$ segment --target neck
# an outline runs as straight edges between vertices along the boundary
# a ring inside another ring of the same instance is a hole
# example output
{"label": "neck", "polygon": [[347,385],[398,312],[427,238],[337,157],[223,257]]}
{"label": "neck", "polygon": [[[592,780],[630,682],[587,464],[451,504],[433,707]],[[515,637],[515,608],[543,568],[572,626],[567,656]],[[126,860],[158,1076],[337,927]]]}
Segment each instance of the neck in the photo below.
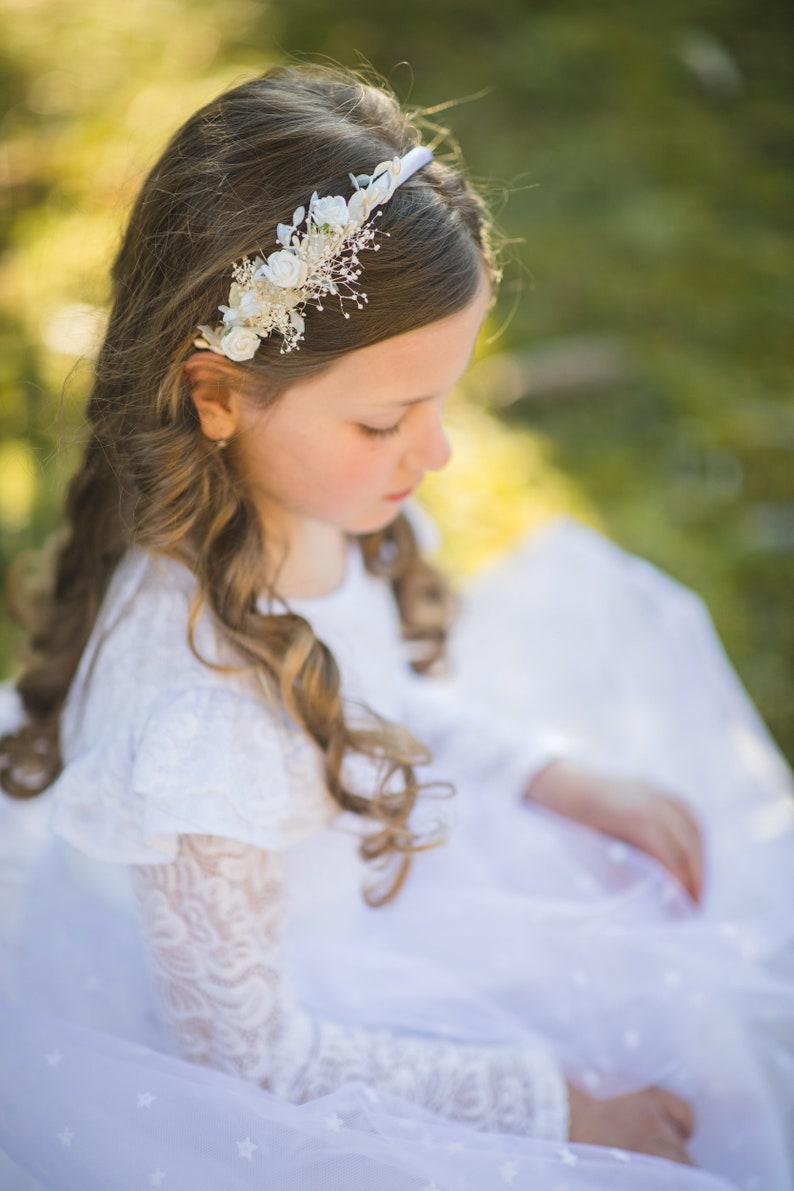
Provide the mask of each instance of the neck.
{"label": "neck", "polygon": [[347,551],[347,537],[341,529],[324,523],[297,518],[287,521],[283,516],[277,519],[267,515],[263,520],[267,558],[267,582],[277,595],[287,600],[320,597],[328,594],[341,585],[345,574]]}

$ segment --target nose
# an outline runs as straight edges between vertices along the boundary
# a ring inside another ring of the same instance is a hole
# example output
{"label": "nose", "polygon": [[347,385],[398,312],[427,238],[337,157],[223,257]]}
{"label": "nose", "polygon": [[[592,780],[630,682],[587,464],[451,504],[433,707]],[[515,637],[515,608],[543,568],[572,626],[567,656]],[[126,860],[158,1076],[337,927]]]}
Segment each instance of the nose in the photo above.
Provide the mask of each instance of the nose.
{"label": "nose", "polygon": [[451,456],[451,448],[444,428],[443,417],[443,404],[429,401],[415,407],[416,418],[413,435],[405,457],[406,466],[413,471],[440,470],[448,463]]}

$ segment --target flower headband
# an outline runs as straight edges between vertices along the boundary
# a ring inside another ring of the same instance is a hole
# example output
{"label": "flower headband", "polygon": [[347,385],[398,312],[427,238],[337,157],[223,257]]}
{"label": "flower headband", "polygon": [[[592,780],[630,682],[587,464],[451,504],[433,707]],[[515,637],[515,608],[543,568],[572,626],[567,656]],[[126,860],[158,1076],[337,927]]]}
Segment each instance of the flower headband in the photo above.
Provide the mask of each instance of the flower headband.
{"label": "flower headband", "polygon": [[[396,188],[433,159],[430,149],[419,145],[400,158],[379,164],[371,175],[349,175],[355,189],[349,201],[338,195],[319,197],[315,190],[306,209],[302,206],[294,211],[291,225],[278,224],[277,241],[284,247],[266,257],[245,258],[232,266],[233,279],[227,304],[218,308],[224,315],[220,327],[198,326],[201,336],[193,342],[196,347],[213,351],[238,363],[253,358],[261,340],[276,332],[282,335],[282,353],[296,349],[305,332],[304,311],[310,302],[320,311],[326,294],[354,302],[361,310],[368,296],[356,288],[362,270],[358,254],[369,247],[377,251],[376,230],[366,224],[374,208],[387,202]],[[345,319],[351,316],[343,309]]]}

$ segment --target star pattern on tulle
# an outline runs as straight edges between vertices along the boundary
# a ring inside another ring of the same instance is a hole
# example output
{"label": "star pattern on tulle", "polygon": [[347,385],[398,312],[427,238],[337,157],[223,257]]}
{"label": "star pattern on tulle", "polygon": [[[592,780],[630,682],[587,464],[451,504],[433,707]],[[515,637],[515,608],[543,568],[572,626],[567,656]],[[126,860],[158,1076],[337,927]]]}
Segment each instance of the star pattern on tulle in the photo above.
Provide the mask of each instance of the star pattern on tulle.
{"label": "star pattern on tulle", "polygon": [[426,1185],[422,1188],[422,1191],[441,1191],[441,1188],[434,1182]]}
{"label": "star pattern on tulle", "polygon": [[636,1028],[630,1027],[624,1032],[623,1039],[623,1043],[627,1050],[635,1050],[639,1047],[641,1039],[639,1033]]}
{"label": "star pattern on tulle", "polygon": [[573,1167],[578,1164],[579,1160],[576,1154],[568,1147],[562,1147],[557,1153],[563,1164],[569,1167]]}
{"label": "star pattern on tulle", "polygon": [[502,1179],[505,1183],[512,1184],[518,1172],[519,1166],[517,1161],[512,1160],[505,1162],[498,1168]]}
{"label": "star pattern on tulle", "polygon": [[46,1055],[45,1058],[47,1065],[54,1068],[58,1066],[63,1059],[64,1056],[56,1049]]}
{"label": "star pattern on tulle", "polygon": [[137,1106],[140,1108],[150,1108],[151,1104],[158,1098],[150,1092],[146,1091],[137,1095]]}
{"label": "star pattern on tulle", "polygon": [[239,1156],[244,1159],[251,1161],[253,1153],[258,1149],[257,1145],[251,1141],[250,1137],[246,1136],[245,1140],[236,1142]]}
{"label": "star pattern on tulle", "polygon": [[67,1127],[64,1127],[62,1131],[57,1136],[63,1147],[70,1147],[75,1137],[75,1133]]}
{"label": "star pattern on tulle", "polygon": [[158,1168],[156,1170],[150,1173],[149,1178],[150,1185],[154,1187],[160,1187],[165,1179],[165,1172]]}
{"label": "star pattern on tulle", "polygon": [[630,1162],[630,1155],[625,1151],[617,1148],[612,1148],[610,1151],[610,1155],[617,1160],[623,1162]]}
{"label": "star pattern on tulle", "polygon": [[325,1122],[329,1130],[335,1132],[339,1132],[343,1125],[343,1119],[335,1112],[325,1118]]}

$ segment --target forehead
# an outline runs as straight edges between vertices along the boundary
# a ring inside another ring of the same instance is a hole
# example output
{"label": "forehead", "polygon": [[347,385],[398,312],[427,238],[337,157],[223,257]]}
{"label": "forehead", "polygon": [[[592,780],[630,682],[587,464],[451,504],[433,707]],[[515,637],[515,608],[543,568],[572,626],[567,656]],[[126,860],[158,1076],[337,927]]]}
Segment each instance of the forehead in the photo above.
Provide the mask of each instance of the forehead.
{"label": "forehead", "polygon": [[344,406],[367,407],[404,405],[445,393],[459,380],[468,365],[490,298],[489,290],[484,286],[472,302],[460,311],[444,319],[346,354],[321,375],[288,391],[321,401],[331,398]]}

